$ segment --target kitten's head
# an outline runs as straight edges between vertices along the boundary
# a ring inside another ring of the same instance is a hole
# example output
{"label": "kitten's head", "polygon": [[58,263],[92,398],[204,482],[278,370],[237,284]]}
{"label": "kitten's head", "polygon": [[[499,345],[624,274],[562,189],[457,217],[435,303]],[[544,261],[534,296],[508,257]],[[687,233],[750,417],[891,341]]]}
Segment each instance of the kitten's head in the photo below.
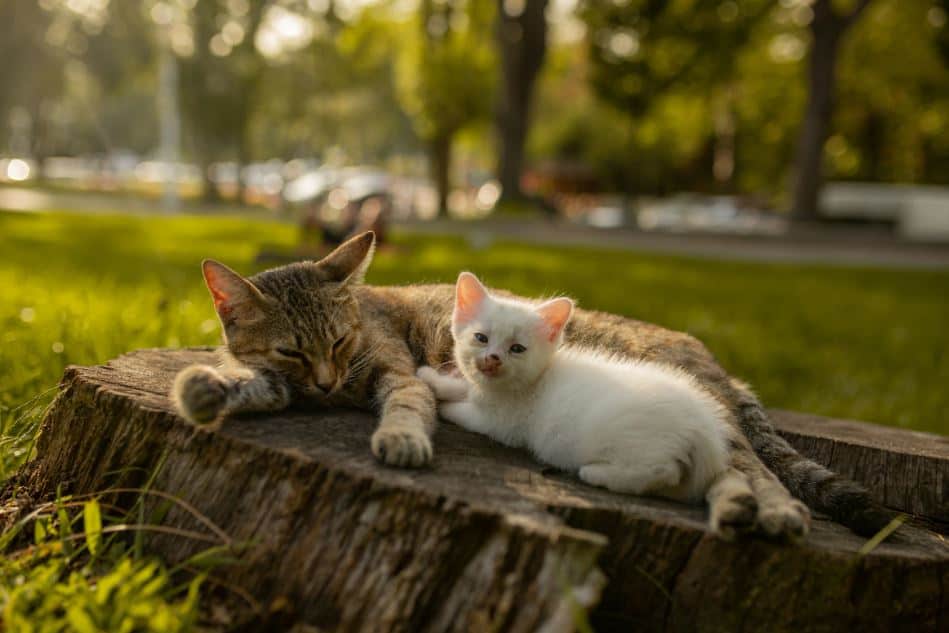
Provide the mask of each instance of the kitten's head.
{"label": "kitten's head", "polygon": [[353,287],[361,282],[371,261],[375,242],[374,233],[368,232],[349,240],[318,262],[301,262],[269,270],[246,279],[220,263],[210,260],[203,261],[204,277],[223,327],[224,339],[231,354],[246,366],[277,373],[303,393],[327,395],[334,392],[346,381],[355,352],[359,349],[361,338],[361,318]]}
{"label": "kitten's head", "polygon": [[469,380],[486,388],[517,388],[532,384],[546,368],[552,356],[562,342],[564,328],[572,313],[573,303],[569,298],[558,298],[536,305],[524,301],[492,296],[473,274],[465,272],[459,276],[456,286],[456,297],[452,320],[452,331],[455,342],[455,360],[460,370]]}

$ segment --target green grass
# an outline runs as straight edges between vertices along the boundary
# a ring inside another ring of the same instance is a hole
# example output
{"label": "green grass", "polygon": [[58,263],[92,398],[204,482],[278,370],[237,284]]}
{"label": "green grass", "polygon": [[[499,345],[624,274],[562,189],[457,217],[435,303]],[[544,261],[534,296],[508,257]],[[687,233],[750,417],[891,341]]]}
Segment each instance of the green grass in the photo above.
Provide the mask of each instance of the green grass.
{"label": "green grass", "polygon": [[[805,265],[717,262],[586,249],[526,246],[502,241],[477,251],[460,239],[397,238],[398,249],[379,254],[369,274],[370,283],[453,281],[459,269],[474,269],[491,284],[527,294],[569,293],[584,307],[611,311],[693,333],[705,342],[728,370],[752,383],[768,405],[949,434],[949,355],[949,273],[858,269]],[[197,266],[203,257],[219,258],[245,273],[254,272],[253,259],[262,243],[290,247],[296,240],[295,227],[246,219],[185,217],[155,218],[53,214],[0,214],[0,406],[11,409],[54,387],[67,363],[98,363],[137,347],[214,344],[219,338],[218,326]],[[15,420],[8,412],[3,419],[6,426]]]}

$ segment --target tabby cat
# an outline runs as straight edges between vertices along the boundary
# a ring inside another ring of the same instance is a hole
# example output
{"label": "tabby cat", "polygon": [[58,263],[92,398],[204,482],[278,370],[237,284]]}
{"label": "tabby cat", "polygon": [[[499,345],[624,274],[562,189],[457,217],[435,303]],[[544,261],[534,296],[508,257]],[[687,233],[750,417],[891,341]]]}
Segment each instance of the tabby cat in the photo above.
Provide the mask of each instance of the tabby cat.
{"label": "tabby cat", "polygon": [[[290,264],[245,278],[211,259],[203,263],[204,276],[223,326],[225,346],[219,368],[201,365],[184,368],[175,379],[172,396],[183,417],[197,424],[215,423],[235,411],[279,411],[300,397],[328,405],[371,407],[381,418],[371,440],[371,452],[384,464],[414,468],[430,463],[433,456],[431,438],[436,422],[436,403],[431,389],[415,375],[418,365],[440,366],[452,360],[451,316],[454,298],[453,285],[377,287],[361,283],[375,251],[372,232],[350,239],[320,261]],[[799,454],[775,432],[755,394],[744,384],[727,376],[704,346],[691,336],[615,315],[577,309],[565,332],[565,342],[632,359],[644,359],[684,368],[727,408],[729,422],[741,431],[730,443],[730,465],[724,476],[719,477],[707,496],[712,529],[726,538],[751,529],[773,536],[797,538],[807,534],[811,514],[792,494],[861,534],[874,533],[888,521],[887,513],[874,503],[863,488]]]}

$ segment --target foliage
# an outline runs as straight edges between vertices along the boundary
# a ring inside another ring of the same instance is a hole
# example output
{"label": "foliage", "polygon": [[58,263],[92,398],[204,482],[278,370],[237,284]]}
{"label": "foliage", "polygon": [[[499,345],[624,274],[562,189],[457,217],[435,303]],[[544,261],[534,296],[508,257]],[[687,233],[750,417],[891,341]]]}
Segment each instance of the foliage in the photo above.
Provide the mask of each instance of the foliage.
{"label": "foliage", "polygon": [[[587,0],[581,14],[589,29],[582,53],[560,50],[547,70],[540,101],[543,112],[531,142],[534,157],[579,161],[592,167],[604,186],[618,190],[662,193],[678,189],[727,189],[779,196],[788,183],[806,96],[805,68],[811,13],[806,2],[791,0],[781,3],[731,2],[714,3]],[[948,38],[945,11],[929,0],[876,0],[845,42],[840,61],[837,113],[826,149],[827,177],[833,179],[949,183],[945,127],[949,124],[949,65],[938,44]],[[722,137],[715,124],[722,116],[732,119],[735,168],[727,184],[712,180],[713,150]],[[565,91],[575,95],[570,99],[556,98]],[[594,93],[583,91],[588,83]]]}
{"label": "foliage", "polygon": [[489,114],[495,80],[495,58],[491,44],[490,26],[492,14],[484,9],[489,4],[464,0],[438,4],[424,3],[416,21],[402,28],[415,29],[419,36],[406,31],[402,40],[396,71],[398,94],[420,137],[428,141],[452,135]]}
{"label": "foliage", "polygon": [[711,131],[706,98],[682,93],[671,93],[655,101],[647,114],[635,119],[614,104],[599,98],[577,86],[576,80],[564,81],[563,76],[568,73],[584,74],[589,70],[585,54],[578,50],[556,50],[539,85],[538,111],[529,149],[532,156],[539,162],[550,160],[578,163],[591,169],[601,187],[630,193],[670,191],[690,177],[696,157],[703,151]]}
{"label": "foliage", "polygon": [[[433,140],[465,132],[475,138],[473,164],[494,164],[493,145],[482,127],[492,114],[501,57],[496,51],[496,1],[424,0],[413,5],[387,0],[364,3],[223,0],[86,3],[44,0],[38,3],[9,2],[0,7],[0,48],[8,67],[5,86],[0,86],[0,145],[5,153],[86,155],[128,148],[144,156],[154,151],[158,138],[154,99],[162,29],[166,27],[179,58],[186,161],[253,160],[300,157],[371,163],[432,149]],[[636,0],[581,0],[576,13],[587,29],[584,39],[551,39],[528,147],[535,162],[558,161],[579,164],[593,171],[602,188],[628,192],[661,193],[676,190],[713,190],[765,194],[778,201],[788,182],[807,91],[804,70],[814,12],[808,0],[722,0],[717,2]],[[836,113],[825,151],[825,175],[831,179],[949,183],[949,30],[946,0],[874,0],[846,38],[839,60]],[[263,54],[258,45],[277,21],[309,35],[289,49]],[[725,150],[735,168],[715,173],[715,163]],[[855,1],[835,2],[838,12],[850,11]],[[171,23],[165,22],[158,7],[173,8]]]}
{"label": "foliage", "polygon": [[90,578],[88,570],[69,571],[61,558],[53,557],[45,562],[27,567],[20,573],[3,579],[0,598],[3,604],[3,621],[7,631],[42,633],[60,631],[93,632],[97,631],[170,633],[191,630],[197,615],[198,582],[192,583],[185,599],[169,598],[169,580],[157,562],[138,563],[128,558],[123,559],[99,577]]}
{"label": "foliage", "polygon": [[[933,26],[929,18],[934,9],[929,2],[897,2],[893,0],[876,0],[853,29],[841,58],[838,101],[846,107],[838,107],[834,124],[835,132],[825,148],[833,176],[843,179],[902,182],[934,182],[949,183],[949,120],[949,57],[941,57],[937,38],[949,38],[949,28]],[[867,67],[874,68],[874,73],[864,72]]]}
{"label": "foliage", "polygon": [[[104,522],[101,504],[95,497],[84,501],[61,497],[52,503],[44,504],[4,532],[0,540],[4,556],[0,557],[0,622],[7,631],[47,633],[62,631],[171,632],[192,630],[198,617],[198,592],[205,577],[199,574],[183,585],[177,585],[171,572],[157,561],[146,559],[117,536],[128,527],[117,517],[107,516]],[[32,528],[33,539],[31,545],[11,550],[10,546],[26,528]],[[141,530],[149,526],[134,526]]]}
{"label": "foliage", "polygon": [[644,115],[657,98],[669,91],[705,93],[730,76],[736,51],[745,44],[753,30],[774,4],[766,0],[747,0],[715,3],[678,0],[671,2],[651,0],[634,0],[620,3],[607,0],[584,1],[582,14],[589,30],[588,44],[593,63],[591,81],[597,94],[634,116]]}

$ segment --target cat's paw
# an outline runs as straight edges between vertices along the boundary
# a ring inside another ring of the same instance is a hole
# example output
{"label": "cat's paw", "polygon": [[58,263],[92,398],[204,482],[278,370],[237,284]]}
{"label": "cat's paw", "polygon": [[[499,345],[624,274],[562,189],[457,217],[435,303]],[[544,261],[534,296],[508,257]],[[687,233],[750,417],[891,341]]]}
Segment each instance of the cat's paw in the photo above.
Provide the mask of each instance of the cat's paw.
{"label": "cat's paw", "polygon": [[379,427],[371,438],[371,450],[375,457],[384,464],[402,467],[421,467],[431,462],[433,455],[431,440],[422,428],[402,427],[393,428]]}
{"label": "cat's paw", "polygon": [[811,518],[810,511],[803,503],[795,498],[782,499],[779,503],[765,503],[759,510],[757,517],[758,529],[765,534],[771,537],[795,541],[803,538],[809,533]]}
{"label": "cat's paw", "polygon": [[215,368],[204,365],[193,365],[179,372],[175,380],[172,392],[173,399],[180,414],[186,419],[194,424],[205,425],[214,423],[219,421],[223,414],[227,403],[227,382]]}
{"label": "cat's paw", "polygon": [[740,535],[748,533],[754,530],[758,513],[758,503],[750,490],[744,491],[735,490],[733,494],[725,494],[718,498],[710,507],[709,523],[712,532],[724,540],[731,541]]}

